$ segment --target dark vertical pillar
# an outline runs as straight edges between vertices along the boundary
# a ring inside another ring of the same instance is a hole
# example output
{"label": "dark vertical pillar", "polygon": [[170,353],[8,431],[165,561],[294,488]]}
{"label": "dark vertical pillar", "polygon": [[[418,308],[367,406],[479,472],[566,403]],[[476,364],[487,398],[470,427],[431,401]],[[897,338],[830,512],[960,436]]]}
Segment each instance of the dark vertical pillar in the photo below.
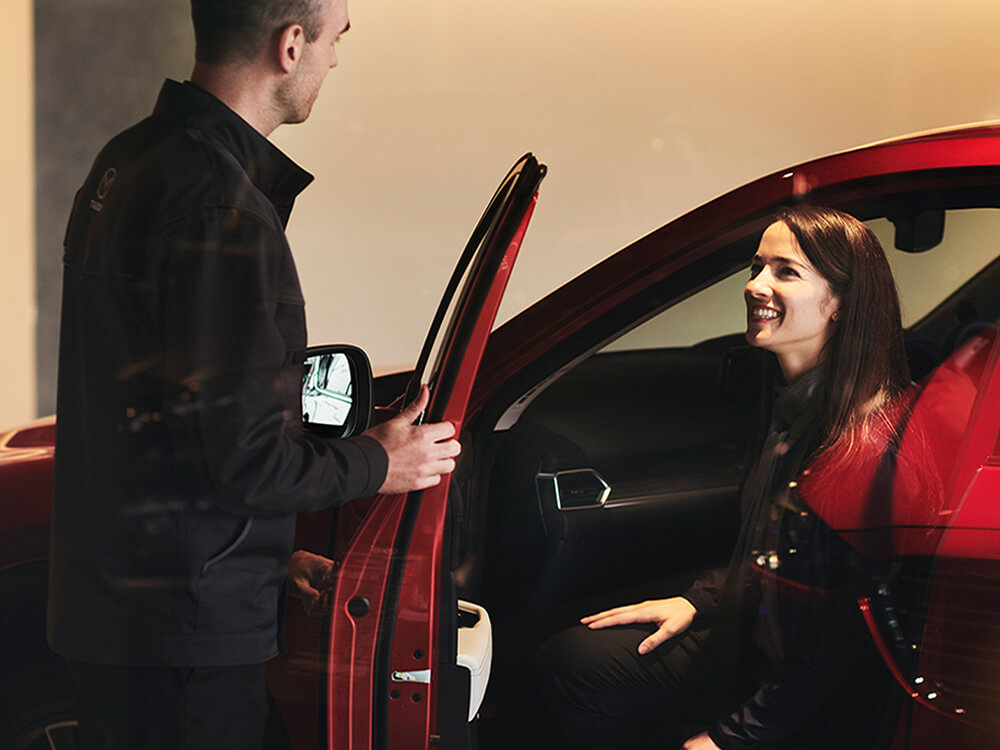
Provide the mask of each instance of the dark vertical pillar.
{"label": "dark vertical pillar", "polygon": [[38,320],[37,328],[38,414],[54,412],[61,281],[62,237],[72,200],[98,150],[110,137],[150,113],[163,78],[185,79],[189,74],[193,60],[193,37],[188,0],[35,0],[35,49],[37,238]]}

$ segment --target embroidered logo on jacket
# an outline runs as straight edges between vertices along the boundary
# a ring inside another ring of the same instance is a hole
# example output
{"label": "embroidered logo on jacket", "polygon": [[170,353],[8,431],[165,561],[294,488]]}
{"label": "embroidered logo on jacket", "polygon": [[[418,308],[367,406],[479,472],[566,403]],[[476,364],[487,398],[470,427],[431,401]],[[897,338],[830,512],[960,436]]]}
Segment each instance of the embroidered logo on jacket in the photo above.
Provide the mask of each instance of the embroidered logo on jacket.
{"label": "embroidered logo on jacket", "polygon": [[93,210],[98,212],[102,210],[103,206],[103,202],[107,196],[116,178],[117,174],[116,168],[112,167],[107,170],[102,177],[98,185],[96,193],[96,199],[90,200],[90,206]]}

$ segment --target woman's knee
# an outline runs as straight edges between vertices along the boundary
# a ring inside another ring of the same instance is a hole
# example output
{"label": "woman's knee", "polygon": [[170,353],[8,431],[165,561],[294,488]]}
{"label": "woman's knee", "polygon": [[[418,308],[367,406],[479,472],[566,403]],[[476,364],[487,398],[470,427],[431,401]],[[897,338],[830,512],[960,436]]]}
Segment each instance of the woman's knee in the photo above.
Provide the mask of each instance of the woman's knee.
{"label": "woman's knee", "polygon": [[537,654],[537,661],[544,676],[556,683],[561,693],[597,693],[624,689],[644,682],[645,666],[637,650],[638,645],[648,634],[648,630],[640,627],[621,627],[593,630],[583,626],[576,626],[556,634],[541,646]]}

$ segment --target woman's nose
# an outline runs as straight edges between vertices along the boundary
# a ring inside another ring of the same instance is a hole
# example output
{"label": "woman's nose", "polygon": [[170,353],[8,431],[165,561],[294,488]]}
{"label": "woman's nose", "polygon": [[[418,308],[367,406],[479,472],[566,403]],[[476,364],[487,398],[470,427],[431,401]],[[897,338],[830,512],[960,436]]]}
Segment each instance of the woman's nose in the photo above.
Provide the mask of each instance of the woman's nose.
{"label": "woman's nose", "polygon": [[756,276],[748,280],[745,290],[748,295],[758,299],[769,297],[771,292],[769,283],[766,277],[766,271],[763,271]]}

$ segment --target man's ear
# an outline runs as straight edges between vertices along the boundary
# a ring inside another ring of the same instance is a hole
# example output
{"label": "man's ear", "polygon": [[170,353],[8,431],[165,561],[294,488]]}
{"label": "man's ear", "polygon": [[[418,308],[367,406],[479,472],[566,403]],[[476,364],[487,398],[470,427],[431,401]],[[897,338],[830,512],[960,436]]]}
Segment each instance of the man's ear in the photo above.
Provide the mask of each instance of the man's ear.
{"label": "man's ear", "polygon": [[279,32],[277,41],[278,64],[285,73],[293,72],[301,58],[306,43],[305,32],[302,26],[298,24],[290,24]]}

